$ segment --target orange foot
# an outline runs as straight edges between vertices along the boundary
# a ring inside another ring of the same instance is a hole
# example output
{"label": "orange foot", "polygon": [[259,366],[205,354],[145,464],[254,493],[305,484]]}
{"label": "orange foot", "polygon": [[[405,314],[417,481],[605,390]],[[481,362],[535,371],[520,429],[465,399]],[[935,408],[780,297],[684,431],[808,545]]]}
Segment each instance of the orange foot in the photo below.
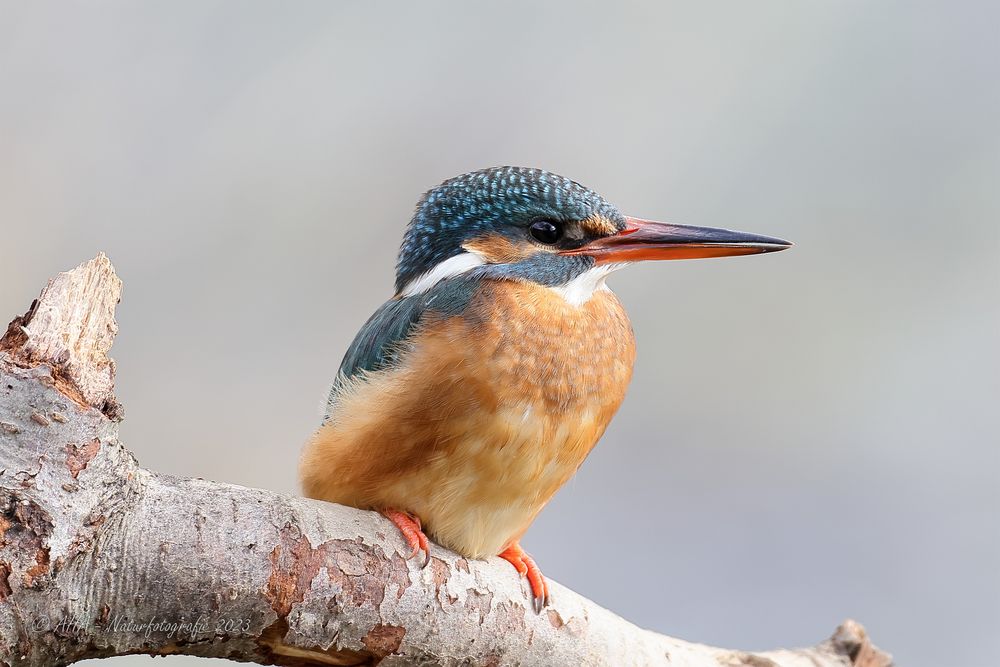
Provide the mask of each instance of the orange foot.
{"label": "orange foot", "polygon": [[426,567],[430,560],[430,554],[428,538],[422,530],[421,523],[419,518],[407,512],[391,509],[387,509],[380,512],[397,526],[406,542],[413,549],[407,559],[411,559],[422,551],[426,554],[421,568]]}
{"label": "orange foot", "polygon": [[520,546],[518,542],[514,542],[498,555],[511,563],[522,577],[526,577],[531,587],[533,607],[537,615],[549,603],[549,592],[547,583],[536,563]]}

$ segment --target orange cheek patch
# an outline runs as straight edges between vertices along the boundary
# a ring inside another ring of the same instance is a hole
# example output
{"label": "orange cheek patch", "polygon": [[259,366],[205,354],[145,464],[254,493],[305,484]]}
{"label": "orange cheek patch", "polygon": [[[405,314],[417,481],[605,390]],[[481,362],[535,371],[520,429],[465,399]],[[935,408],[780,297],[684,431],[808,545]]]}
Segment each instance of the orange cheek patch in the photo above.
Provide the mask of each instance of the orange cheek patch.
{"label": "orange cheek patch", "polygon": [[467,241],[461,247],[484,257],[488,263],[510,263],[522,260],[538,252],[538,248],[527,242],[518,244],[500,235],[493,234]]}
{"label": "orange cheek patch", "polygon": [[610,220],[601,216],[593,216],[581,221],[581,226],[589,236],[606,236],[616,234],[620,231]]}

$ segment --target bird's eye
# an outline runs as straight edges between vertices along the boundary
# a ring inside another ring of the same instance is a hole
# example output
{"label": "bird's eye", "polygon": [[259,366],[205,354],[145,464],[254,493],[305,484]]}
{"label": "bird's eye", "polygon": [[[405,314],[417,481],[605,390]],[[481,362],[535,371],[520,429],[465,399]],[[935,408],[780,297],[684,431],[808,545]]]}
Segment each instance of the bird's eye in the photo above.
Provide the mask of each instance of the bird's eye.
{"label": "bird's eye", "polygon": [[545,244],[554,244],[562,238],[563,234],[563,230],[561,224],[547,220],[533,222],[529,229],[531,236],[538,241]]}

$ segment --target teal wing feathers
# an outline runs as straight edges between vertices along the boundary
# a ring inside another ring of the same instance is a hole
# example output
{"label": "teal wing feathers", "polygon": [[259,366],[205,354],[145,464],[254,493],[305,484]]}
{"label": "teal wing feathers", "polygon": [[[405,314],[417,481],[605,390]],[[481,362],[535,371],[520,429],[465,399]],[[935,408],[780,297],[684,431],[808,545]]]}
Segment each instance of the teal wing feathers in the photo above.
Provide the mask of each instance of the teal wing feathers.
{"label": "teal wing feathers", "polygon": [[479,282],[475,277],[456,277],[442,282],[426,292],[406,297],[396,297],[383,304],[362,327],[343,358],[328,401],[328,413],[333,409],[338,392],[347,381],[368,372],[376,372],[395,367],[405,354],[411,335],[421,322],[435,316],[450,316],[459,315],[465,310]]}

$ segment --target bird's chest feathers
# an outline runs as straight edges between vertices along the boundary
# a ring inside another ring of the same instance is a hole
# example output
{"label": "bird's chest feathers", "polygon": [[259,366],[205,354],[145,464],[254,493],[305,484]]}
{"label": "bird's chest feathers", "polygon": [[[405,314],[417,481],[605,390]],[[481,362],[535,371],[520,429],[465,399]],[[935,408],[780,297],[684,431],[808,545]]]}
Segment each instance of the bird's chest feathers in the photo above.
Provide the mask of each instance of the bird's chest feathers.
{"label": "bird's chest feathers", "polygon": [[597,291],[585,303],[575,304],[553,289],[531,283],[501,282],[486,288],[484,298],[473,306],[468,318],[475,358],[476,377],[492,386],[497,395],[498,406],[525,405],[540,419],[586,421],[590,416],[599,420],[607,409],[616,410],[631,376],[634,357],[634,340],[628,319],[616,297],[608,290]]}
{"label": "bird's chest feathers", "polygon": [[454,508],[438,506],[439,526],[446,533],[449,525],[462,526],[455,534],[481,535],[487,550],[498,547],[489,539],[506,539],[522,530],[560,486],[572,476],[603,433],[622,400],[633,370],[634,342],[631,327],[621,306],[611,291],[601,291],[577,307],[546,287],[530,284],[500,283],[486,288],[464,316],[437,330],[438,360],[449,359],[436,378],[439,390],[450,395],[440,403],[450,414],[436,422],[436,441],[426,465],[438,497],[461,499]]}
{"label": "bird's chest feathers", "polygon": [[621,402],[632,373],[634,341],[630,325],[622,307],[611,291],[600,291],[582,305],[573,305],[549,288],[533,284],[500,282],[487,286],[461,319],[461,342],[447,335],[442,346],[454,350],[461,344],[463,360],[450,366],[441,382],[453,396],[445,404],[469,406],[467,410],[457,410],[442,428],[451,432],[444,437],[455,455],[472,458],[483,472],[547,494],[571,476],[604,431]]}
{"label": "bird's chest feathers", "polygon": [[[425,452],[442,465],[442,471],[467,468],[469,485],[486,480],[507,480],[506,484],[488,484],[498,495],[511,492],[547,497],[572,475],[602,434],[620,404],[631,377],[634,354],[634,339],[628,318],[613,292],[601,289],[583,304],[573,305],[552,289],[532,283],[501,281],[484,285],[463,315],[432,323],[422,332],[407,365],[414,380],[428,382],[416,394],[434,398],[419,409],[421,430],[430,429],[434,442]],[[489,494],[485,484],[476,493]]]}

